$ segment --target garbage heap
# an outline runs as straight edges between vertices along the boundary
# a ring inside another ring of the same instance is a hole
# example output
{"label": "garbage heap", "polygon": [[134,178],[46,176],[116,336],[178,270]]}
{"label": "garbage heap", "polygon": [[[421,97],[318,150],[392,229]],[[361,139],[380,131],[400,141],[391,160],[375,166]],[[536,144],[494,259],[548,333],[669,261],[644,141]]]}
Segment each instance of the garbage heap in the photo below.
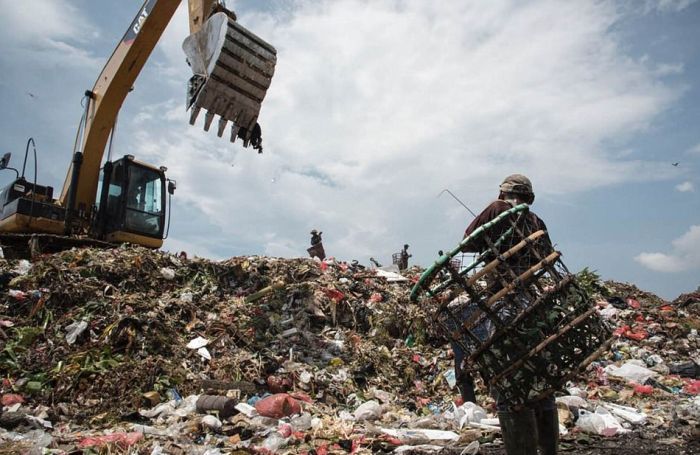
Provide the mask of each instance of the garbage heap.
{"label": "garbage heap", "polygon": [[[77,249],[26,261],[0,261],[0,357],[2,413],[0,417],[0,453],[79,453],[83,451],[159,453],[378,453],[498,453],[498,423],[486,390],[480,389],[478,404],[460,402],[455,386],[452,354],[426,323],[430,309],[410,304],[408,293],[421,272],[418,268],[396,273],[327,260],[241,257],[219,262],[179,257],[132,246],[109,250]],[[700,313],[700,295],[689,295],[672,304],[627,285],[601,282],[587,271],[582,280],[597,297],[600,314],[614,322],[619,331],[613,348],[568,385],[559,400],[563,444],[579,445],[582,438],[610,437],[617,443],[619,434],[651,434],[667,447],[693,440],[700,417],[698,369]]]}

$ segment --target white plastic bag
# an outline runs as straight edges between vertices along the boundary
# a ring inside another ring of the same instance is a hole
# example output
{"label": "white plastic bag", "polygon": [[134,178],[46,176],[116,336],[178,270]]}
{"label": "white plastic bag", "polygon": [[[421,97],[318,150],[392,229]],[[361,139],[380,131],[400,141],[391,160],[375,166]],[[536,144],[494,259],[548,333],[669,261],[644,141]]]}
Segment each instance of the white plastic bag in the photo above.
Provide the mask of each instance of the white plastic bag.
{"label": "white plastic bag", "polygon": [[212,415],[206,415],[202,417],[201,422],[202,426],[211,430],[217,433],[222,427],[222,423],[219,419]]}
{"label": "white plastic bag", "polygon": [[354,416],[357,421],[371,420],[375,420],[380,418],[382,414],[382,410],[381,406],[376,400],[371,400],[361,404],[354,412]]}
{"label": "white plastic bag", "polygon": [[659,374],[645,367],[639,365],[633,361],[628,361],[619,368],[614,365],[609,365],[605,368],[605,372],[609,375],[614,376],[621,377],[630,381],[636,382],[643,385],[649,378],[658,376]]}
{"label": "white plastic bag", "polygon": [[606,409],[600,406],[596,408],[594,413],[583,410],[579,410],[579,417],[575,424],[584,432],[606,436],[613,436],[617,434],[628,432],[612,414]]}
{"label": "white plastic bag", "polygon": [[77,337],[81,334],[87,329],[88,325],[87,321],[77,321],[72,323],[65,327],[66,333],[65,340],[66,338],[67,343],[71,345],[74,344],[77,339]]}
{"label": "white plastic bag", "polygon": [[465,402],[460,406],[455,408],[453,412],[454,418],[458,425],[460,430],[464,425],[471,423],[480,423],[482,420],[487,418],[487,414],[484,409],[472,402]]}
{"label": "white plastic bag", "polygon": [[268,436],[262,443],[262,447],[273,453],[275,453],[280,449],[286,446],[288,440],[276,431],[272,431]]}
{"label": "white plastic bag", "polygon": [[167,280],[173,280],[175,277],[175,271],[170,268],[164,267],[160,269],[161,276]]}
{"label": "white plastic bag", "polygon": [[603,403],[603,406],[607,408],[613,414],[635,425],[643,425],[647,419],[647,415],[643,413],[638,412],[635,408],[619,405],[612,403]]}

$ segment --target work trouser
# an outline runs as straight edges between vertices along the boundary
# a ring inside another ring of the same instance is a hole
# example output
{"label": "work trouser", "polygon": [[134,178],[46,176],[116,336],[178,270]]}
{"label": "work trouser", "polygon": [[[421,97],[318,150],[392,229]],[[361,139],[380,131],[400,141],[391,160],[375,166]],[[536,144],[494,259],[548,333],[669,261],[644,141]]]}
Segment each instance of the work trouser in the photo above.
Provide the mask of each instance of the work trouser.
{"label": "work trouser", "polygon": [[475,394],[474,381],[470,374],[464,371],[462,363],[466,355],[462,348],[456,343],[451,343],[451,344],[455,359],[455,376],[456,384],[460,393],[461,397],[464,402],[472,402],[476,403],[476,398]]}
{"label": "work trouser", "polygon": [[537,455],[539,450],[539,455],[554,455],[558,452],[559,428],[558,414],[555,399],[551,396],[530,404],[522,409],[514,410],[509,409],[508,403],[500,400],[495,392],[493,397],[497,400],[498,415],[505,448],[508,455]]}

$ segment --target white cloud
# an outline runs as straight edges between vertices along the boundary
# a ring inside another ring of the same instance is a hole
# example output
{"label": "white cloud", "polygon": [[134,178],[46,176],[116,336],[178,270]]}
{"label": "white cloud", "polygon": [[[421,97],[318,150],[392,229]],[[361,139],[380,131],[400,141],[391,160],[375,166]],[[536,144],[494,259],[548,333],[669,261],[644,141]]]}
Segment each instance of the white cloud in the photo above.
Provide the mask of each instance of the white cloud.
{"label": "white cloud", "polygon": [[698,0],[645,0],[645,11],[648,12],[652,11],[667,12],[677,12],[681,11],[697,1]]}
{"label": "white cloud", "polygon": [[658,77],[659,76],[681,75],[684,71],[684,65],[680,63],[673,64],[665,63],[661,63],[656,66],[655,73]]}
{"label": "white cloud", "polygon": [[688,181],[686,181],[677,185],[676,185],[675,189],[680,192],[692,192],[696,189],[695,188],[692,182]]}
{"label": "white cloud", "polygon": [[90,38],[95,38],[100,34],[78,7],[65,0],[38,0],[26,1],[0,0],[0,39],[3,43],[4,53],[11,58],[18,58],[48,67],[63,66],[95,66],[100,62],[81,46]]}
{"label": "white cloud", "polygon": [[700,143],[699,143],[687,150],[687,153],[691,155],[700,155]]}
{"label": "white cloud", "polygon": [[[165,102],[159,115],[146,108],[139,124],[131,124],[134,151],[140,156],[167,165],[179,185],[176,207],[195,207],[225,235],[275,254],[304,254],[307,231],[313,226],[324,230],[329,253],[342,257],[361,257],[396,251],[411,238],[434,236],[423,243],[451,247],[455,239],[448,237],[440,223],[459,224],[463,214],[453,210],[453,202],[434,197],[446,186],[459,194],[474,210],[494,196],[502,176],[518,171],[530,174],[539,195],[574,192],[630,180],[667,178],[672,170],[658,174],[659,164],[641,161],[610,146],[645,130],[681,93],[662,80],[655,62],[634,60],[625,53],[614,30],[621,13],[612,4],[600,2],[450,2],[337,0],[316,2],[300,1],[282,15],[240,14],[239,22],[278,47],[278,66],[261,113],[265,151],[262,156],[198,130],[187,126],[186,114],[181,110],[181,87],[173,88],[173,103]],[[160,45],[167,61],[151,83],[161,83],[163,74],[183,85],[189,75],[180,46],[187,31],[186,13],[179,11]],[[147,78],[140,83],[147,90]]]}
{"label": "white cloud", "polygon": [[680,237],[672,241],[672,253],[642,253],[635,257],[635,260],[644,266],[652,270],[662,272],[680,272],[700,268],[700,225],[693,225],[687,232]]}

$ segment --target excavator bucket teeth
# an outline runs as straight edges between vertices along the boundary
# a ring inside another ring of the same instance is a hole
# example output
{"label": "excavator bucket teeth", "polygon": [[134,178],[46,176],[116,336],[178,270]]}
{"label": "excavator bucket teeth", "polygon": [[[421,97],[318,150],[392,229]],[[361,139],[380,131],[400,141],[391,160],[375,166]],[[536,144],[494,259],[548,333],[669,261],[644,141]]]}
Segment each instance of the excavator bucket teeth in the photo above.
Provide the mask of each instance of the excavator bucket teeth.
{"label": "excavator bucket teeth", "polygon": [[200,110],[205,109],[205,130],[209,130],[214,114],[221,118],[217,134],[222,135],[227,122],[232,122],[231,141],[235,140],[236,136],[241,137],[245,146],[252,143],[255,148],[262,151],[260,129],[257,120],[262,102],[270,85],[276,62],[276,52],[275,48],[232,20],[223,11],[213,15],[206,21],[201,30],[187,37],[183,44],[183,49],[194,74],[188,85],[187,109],[191,109],[190,124],[194,122]]}

